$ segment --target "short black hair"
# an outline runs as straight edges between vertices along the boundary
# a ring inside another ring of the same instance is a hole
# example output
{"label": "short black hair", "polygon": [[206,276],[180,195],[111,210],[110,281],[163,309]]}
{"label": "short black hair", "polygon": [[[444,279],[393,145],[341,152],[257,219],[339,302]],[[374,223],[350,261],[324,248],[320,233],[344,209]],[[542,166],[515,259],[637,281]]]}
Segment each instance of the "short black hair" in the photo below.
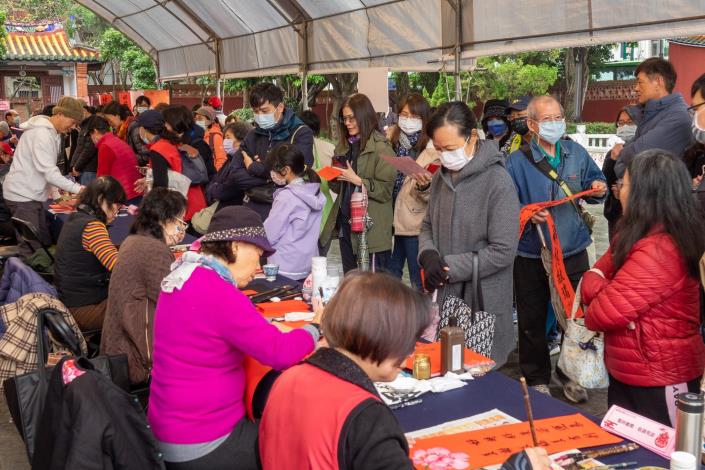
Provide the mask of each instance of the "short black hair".
{"label": "short black hair", "polygon": [[426,132],[429,138],[433,139],[434,132],[439,128],[447,124],[457,127],[459,135],[466,138],[470,136],[473,130],[477,128],[477,121],[475,116],[468,106],[464,103],[459,101],[455,101],[441,104],[431,117],[426,127]]}
{"label": "short black hair", "polygon": [[226,128],[222,131],[224,136],[227,132],[231,132],[239,141],[243,141],[248,133],[253,129],[253,126],[247,122],[243,121],[236,121],[226,126]]}
{"label": "short black hair", "polygon": [[250,91],[250,104],[252,108],[257,108],[267,102],[271,103],[273,106],[277,106],[284,101],[284,94],[282,89],[272,83],[267,82],[263,82],[254,86]]}
{"label": "short black hair", "polygon": [[16,111],[12,110],[5,112],[5,118],[9,117],[7,116],[12,116],[13,114],[14,113],[12,112],[17,113]]}
{"label": "short black hair", "polygon": [[699,92],[704,99],[705,97],[705,73],[696,79],[692,85],[691,90],[691,98],[695,96]]}
{"label": "short black hair", "polygon": [[300,113],[299,116],[306,126],[310,128],[315,136],[318,136],[320,133],[320,120],[317,114],[311,110],[305,110]]}
{"label": "short black hair", "polygon": [[656,57],[655,57],[644,60],[635,70],[635,76],[642,72],[648,76],[652,81],[655,75],[659,75],[663,78],[665,87],[668,93],[672,93],[676,83],[677,78],[677,74],[672,64],[667,60]]}
{"label": "short black hair", "polygon": [[83,107],[85,111],[89,112],[89,113],[94,115],[97,111],[96,107],[87,105],[84,105]]}
{"label": "short black hair", "polygon": [[92,115],[87,118],[81,123],[81,130],[86,134],[84,135],[89,135],[95,130],[103,134],[104,134],[110,131],[110,125],[106,119],[100,116],[96,115]]}
{"label": "short black hair", "polygon": [[107,216],[102,209],[101,204],[104,202],[109,205],[116,204],[124,204],[126,200],[126,194],[124,189],[118,180],[111,176],[102,176],[95,179],[88,184],[80,194],[79,199],[79,206],[82,205],[93,211],[98,219],[103,223],[107,223]]}
{"label": "short black hair", "polygon": [[186,107],[182,105],[168,105],[162,112],[165,122],[171,126],[175,133],[180,134],[187,132],[192,129],[194,122],[193,113]]}
{"label": "short black hair", "polygon": [[44,106],[41,112],[39,113],[40,115],[51,116],[53,115],[53,110],[56,105],[57,104],[49,104],[45,106]]}
{"label": "short black hair", "polygon": [[143,95],[138,96],[135,101],[135,106],[136,106],[142,103],[146,104],[147,106],[151,106],[151,100],[147,97]]}
{"label": "short black hair", "polygon": [[123,120],[127,119],[132,114],[128,108],[124,105],[116,101],[112,101],[105,105],[102,110],[102,114],[108,114],[118,116]]}
{"label": "short black hair", "polygon": [[182,194],[176,191],[162,187],[152,189],[145,197],[140,205],[138,214],[130,230],[131,234],[141,234],[148,235],[160,240],[164,240],[164,233],[161,225],[175,219],[185,211],[186,205],[186,200]]}

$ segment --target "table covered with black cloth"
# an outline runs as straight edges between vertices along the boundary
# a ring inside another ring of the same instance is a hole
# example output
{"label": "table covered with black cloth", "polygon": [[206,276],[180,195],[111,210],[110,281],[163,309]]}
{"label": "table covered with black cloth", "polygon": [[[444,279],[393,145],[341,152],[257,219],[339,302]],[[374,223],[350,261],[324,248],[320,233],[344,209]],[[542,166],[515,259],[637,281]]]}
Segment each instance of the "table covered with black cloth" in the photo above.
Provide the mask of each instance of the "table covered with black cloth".
{"label": "table covered with black cloth", "polygon": [[[405,432],[410,432],[485,412],[496,408],[522,421],[527,421],[522,392],[519,383],[498,372],[493,372],[469,382],[467,386],[442,393],[429,393],[422,395],[423,403],[395,410],[394,413]],[[534,418],[540,419],[579,413],[599,424],[601,420],[581,412],[577,409],[565,403],[530,389],[530,394]],[[648,466],[669,467],[669,462],[656,454],[641,448],[635,451],[608,457],[601,457],[597,459],[606,464],[613,464],[630,461],[637,461],[639,467]]]}

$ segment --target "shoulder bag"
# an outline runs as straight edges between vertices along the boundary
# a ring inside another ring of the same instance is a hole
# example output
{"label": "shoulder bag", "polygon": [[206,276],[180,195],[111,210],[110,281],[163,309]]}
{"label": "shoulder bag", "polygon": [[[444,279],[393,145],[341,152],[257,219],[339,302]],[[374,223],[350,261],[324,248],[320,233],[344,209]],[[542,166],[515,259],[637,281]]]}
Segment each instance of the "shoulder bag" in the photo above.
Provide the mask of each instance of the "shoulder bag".
{"label": "shoulder bag", "polygon": [[447,295],[441,307],[438,330],[449,325],[450,318],[455,318],[458,326],[464,330],[465,336],[465,345],[473,351],[486,357],[491,357],[495,329],[496,315],[485,311],[479,274],[479,255],[473,251],[472,264],[472,279],[471,283],[472,293],[472,307],[467,305],[464,299],[467,282],[463,283],[461,298],[454,295]]}

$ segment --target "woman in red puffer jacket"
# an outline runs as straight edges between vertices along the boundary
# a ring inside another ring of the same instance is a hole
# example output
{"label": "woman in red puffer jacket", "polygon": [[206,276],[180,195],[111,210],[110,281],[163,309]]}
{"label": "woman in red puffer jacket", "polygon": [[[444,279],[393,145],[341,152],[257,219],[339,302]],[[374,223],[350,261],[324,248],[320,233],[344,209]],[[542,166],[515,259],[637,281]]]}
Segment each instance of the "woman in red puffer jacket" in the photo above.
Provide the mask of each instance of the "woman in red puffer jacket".
{"label": "woman in red puffer jacket", "polygon": [[667,425],[675,426],[674,394],[698,390],[705,366],[705,346],[699,330],[700,320],[698,262],[705,249],[704,228],[696,202],[691,193],[691,179],[683,162],[663,150],[644,151],[631,162],[620,186],[619,198],[625,213],[619,223],[616,236],[608,251],[583,278],[581,292],[583,302],[588,306],[584,317],[588,329],[605,332],[605,359],[610,378],[608,405],[618,405]]}

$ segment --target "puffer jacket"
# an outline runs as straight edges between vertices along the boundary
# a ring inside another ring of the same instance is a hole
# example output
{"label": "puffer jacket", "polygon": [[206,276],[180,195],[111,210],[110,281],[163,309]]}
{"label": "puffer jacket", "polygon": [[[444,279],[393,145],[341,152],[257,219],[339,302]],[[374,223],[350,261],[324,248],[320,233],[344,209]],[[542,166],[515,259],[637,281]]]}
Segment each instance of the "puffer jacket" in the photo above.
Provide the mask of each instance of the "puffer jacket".
{"label": "puffer jacket", "polygon": [[585,315],[585,324],[590,330],[605,332],[605,361],[609,373],[619,381],[634,386],[664,386],[686,382],[702,375],[705,364],[705,346],[699,332],[699,287],[697,279],[689,275],[683,257],[671,237],[661,229],[655,229],[634,245],[621,269],[615,269],[610,249],[595,265],[605,277],[589,270],[583,277],[581,292],[583,303],[588,305]]}

